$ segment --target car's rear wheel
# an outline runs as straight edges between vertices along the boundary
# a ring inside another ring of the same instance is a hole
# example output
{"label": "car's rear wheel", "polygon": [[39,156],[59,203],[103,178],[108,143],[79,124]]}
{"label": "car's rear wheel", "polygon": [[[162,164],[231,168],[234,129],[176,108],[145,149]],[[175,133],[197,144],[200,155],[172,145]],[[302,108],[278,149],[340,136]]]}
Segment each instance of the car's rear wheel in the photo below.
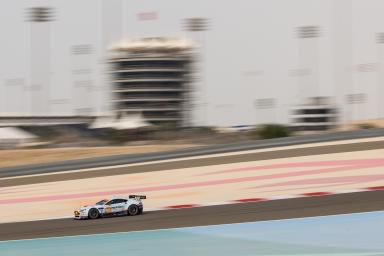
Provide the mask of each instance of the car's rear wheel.
{"label": "car's rear wheel", "polygon": [[93,208],[89,210],[88,215],[89,219],[97,219],[99,216],[99,211],[97,209]]}
{"label": "car's rear wheel", "polygon": [[139,212],[139,207],[137,205],[131,204],[133,205],[130,205],[127,211],[128,215],[133,216],[138,214]]}

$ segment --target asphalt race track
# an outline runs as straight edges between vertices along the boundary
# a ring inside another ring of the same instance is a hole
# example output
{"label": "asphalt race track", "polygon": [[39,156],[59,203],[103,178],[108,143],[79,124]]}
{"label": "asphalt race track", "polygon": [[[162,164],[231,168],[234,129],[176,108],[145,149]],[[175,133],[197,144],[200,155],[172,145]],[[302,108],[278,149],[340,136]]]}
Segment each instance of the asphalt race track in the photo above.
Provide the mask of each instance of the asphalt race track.
{"label": "asphalt race track", "polygon": [[[277,200],[253,203],[244,203],[182,209],[177,209],[147,212],[140,216],[108,218],[95,220],[85,220],[81,221],[70,219],[60,219],[0,224],[0,241],[11,240],[63,236],[94,234],[172,228],[205,225],[247,222],[316,216],[384,210],[384,189],[375,191],[351,193]],[[245,153],[237,155],[215,156],[199,159],[181,159],[169,162],[159,163],[149,163],[133,167],[124,167],[83,172],[49,174],[42,176],[21,177],[17,178],[0,180],[0,187],[4,187],[46,182],[89,178],[131,173],[149,172],[174,169],[186,167],[206,166],[230,163],[304,156],[327,154],[334,153],[372,150],[384,148],[384,141],[377,141],[373,142],[361,142],[348,144],[330,145],[293,149],[283,149],[264,152],[250,153]]]}
{"label": "asphalt race track", "polygon": [[149,212],[139,216],[129,217],[120,217],[91,220],[83,220],[63,219],[12,223],[0,224],[0,240],[7,240],[26,239],[61,236],[82,235],[91,234],[158,229],[205,225],[271,220],[304,217],[339,214],[371,211],[384,210],[384,190],[379,191],[365,192],[332,195],[326,196],[289,199],[252,203],[245,203],[194,208],[169,210]]}

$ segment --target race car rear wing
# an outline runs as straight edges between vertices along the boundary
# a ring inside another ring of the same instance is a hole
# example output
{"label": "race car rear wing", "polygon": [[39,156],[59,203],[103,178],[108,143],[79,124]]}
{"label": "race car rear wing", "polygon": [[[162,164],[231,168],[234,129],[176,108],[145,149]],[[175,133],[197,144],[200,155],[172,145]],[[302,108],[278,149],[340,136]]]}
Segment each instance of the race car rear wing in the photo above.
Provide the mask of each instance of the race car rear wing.
{"label": "race car rear wing", "polygon": [[146,199],[146,196],[144,195],[129,195],[129,198],[140,199],[141,200],[142,199]]}

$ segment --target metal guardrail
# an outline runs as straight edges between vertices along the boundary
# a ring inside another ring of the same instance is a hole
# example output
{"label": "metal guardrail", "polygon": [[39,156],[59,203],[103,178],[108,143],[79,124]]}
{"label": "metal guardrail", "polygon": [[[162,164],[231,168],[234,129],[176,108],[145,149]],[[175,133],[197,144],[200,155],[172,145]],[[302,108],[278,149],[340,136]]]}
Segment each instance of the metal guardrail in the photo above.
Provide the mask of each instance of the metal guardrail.
{"label": "metal guardrail", "polygon": [[228,144],[222,144],[178,150],[163,152],[149,153],[116,155],[110,156],[71,160],[57,162],[5,168],[0,168],[0,177],[11,177],[25,175],[59,172],[80,169],[120,165],[160,160],[175,159],[185,157],[198,156],[223,153],[259,149],[314,143],[353,139],[377,137],[384,136],[384,129],[368,129],[363,130],[315,135],[298,136],[281,138],[264,140],[254,140]]}

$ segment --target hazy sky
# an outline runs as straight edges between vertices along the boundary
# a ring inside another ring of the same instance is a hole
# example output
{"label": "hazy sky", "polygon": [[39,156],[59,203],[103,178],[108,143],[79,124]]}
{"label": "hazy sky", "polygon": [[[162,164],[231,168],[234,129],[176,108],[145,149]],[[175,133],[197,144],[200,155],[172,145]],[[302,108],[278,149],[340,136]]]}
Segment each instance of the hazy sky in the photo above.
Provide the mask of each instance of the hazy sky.
{"label": "hazy sky", "polygon": [[[315,68],[311,72],[320,95],[327,96],[343,93],[366,93],[369,101],[349,110],[349,118],[376,118],[379,114],[378,98],[379,48],[376,42],[376,33],[384,31],[384,0],[240,0],[236,1],[218,0],[67,0],[36,1],[32,0],[1,0],[0,5],[0,29],[1,33],[0,50],[0,113],[25,113],[29,109],[31,56],[31,24],[26,21],[26,8],[34,6],[49,6],[55,9],[55,20],[50,24],[51,74],[51,85],[50,94],[54,104],[50,108],[51,113],[72,113],[73,109],[90,105],[99,113],[105,110],[105,97],[108,86],[106,77],[102,75],[105,70],[105,46],[125,38],[135,38],[155,36],[189,37],[202,45],[204,82],[196,84],[199,108],[195,108],[195,122],[219,125],[232,125],[289,121],[289,109],[299,102],[300,93],[298,71],[301,63]],[[203,34],[185,34],[182,30],[183,19],[191,17],[205,17],[209,19],[209,29]],[[297,38],[296,27],[313,25],[320,26],[320,37],[316,40],[301,41]],[[72,56],[71,45],[91,44],[94,52],[89,56]],[[255,108],[255,100],[263,98],[276,98],[276,108],[264,110]],[[79,80],[91,80],[94,89],[90,93],[83,89],[74,89],[74,83]],[[140,21],[136,15],[143,12],[157,12],[157,20]],[[72,69],[88,68],[93,72],[88,75],[74,75]],[[45,32],[35,26],[32,30],[34,36],[46,36]],[[45,56],[42,47],[33,46],[35,56]],[[357,73],[356,65],[367,64],[370,68],[360,69]],[[37,71],[42,64],[37,60],[33,67]],[[41,46],[47,47],[44,39]]]}

